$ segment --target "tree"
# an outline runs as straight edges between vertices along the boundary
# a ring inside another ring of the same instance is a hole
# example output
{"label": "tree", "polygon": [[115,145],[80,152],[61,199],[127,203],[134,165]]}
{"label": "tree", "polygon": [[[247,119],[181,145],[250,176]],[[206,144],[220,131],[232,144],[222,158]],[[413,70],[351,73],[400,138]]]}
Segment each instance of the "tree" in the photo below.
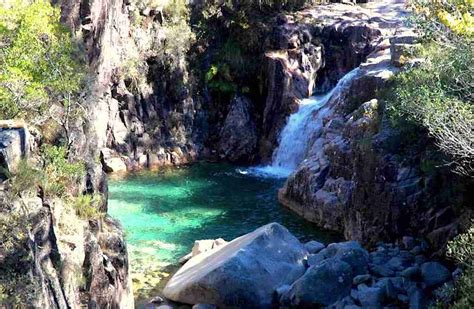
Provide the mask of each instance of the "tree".
{"label": "tree", "polygon": [[74,41],[71,33],[60,22],[60,10],[44,0],[30,2],[25,0],[8,0],[0,5],[0,118],[24,118],[36,124],[40,124],[46,120],[51,118],[60,124],[69,143],[69,119],[76,109],[81,110],[77,96],[80,91],[84,75],[82,56],[77,45]]}

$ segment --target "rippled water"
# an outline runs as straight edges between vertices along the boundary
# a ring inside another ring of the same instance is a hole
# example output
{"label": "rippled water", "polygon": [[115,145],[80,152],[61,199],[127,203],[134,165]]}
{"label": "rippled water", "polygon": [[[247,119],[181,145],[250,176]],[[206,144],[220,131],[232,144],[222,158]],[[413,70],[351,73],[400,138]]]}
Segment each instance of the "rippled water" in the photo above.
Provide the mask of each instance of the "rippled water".
{"label": "rippled water", "polygon": [[270,222],[278,222],[282,224],[303,241],[314,239],[326,242],[337,239],[334,235],[324,232],[278,204],[276,191],[283,185],[283,180],[269,178],[255,177],[244,169],[222,164],[199,163],[188,167],[170,169],[158,172],[147,172],[132,174],[120,179],[110,179],[109,214],[120,220],[125,229],[133,270],[145,272],[149,268],[151,258],[160,265],[175,264],[180,257],[188,253],[196,239],[213,239],[221,237],[228,241]]}

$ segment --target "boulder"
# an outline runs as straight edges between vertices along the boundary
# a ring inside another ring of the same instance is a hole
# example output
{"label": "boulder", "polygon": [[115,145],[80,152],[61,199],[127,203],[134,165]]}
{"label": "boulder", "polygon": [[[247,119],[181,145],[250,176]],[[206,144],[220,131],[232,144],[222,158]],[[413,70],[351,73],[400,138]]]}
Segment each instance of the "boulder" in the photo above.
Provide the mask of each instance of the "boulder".
{"label": "boulder", "polygon": [[326,247],[325,246],[325,245],[319,242],[315,241],[310,241],[304,244],[304,245],[307,250],[310,254],[315,254],[319,252]]}
{"label": "boulder", "polygon": [[111,149],[105,148],[101,150],[101,154],[103,166],[104,170],[108,173],[119,172],[125,172],[127,171],[127,167],[123,159],[115,154]]}
{"label": "boulder", "polygon": [[6,171],[14,173],[16,171],[21,159],[28,155],[29,149],[28,141],[29,137],[28,131],[25,127],[11,128],[3,128],[3,122],[0,122],[0,167],[6,169]]}
{"label": "boulder", "polygon": [[368,287],[364,285],[359,285],[358,288],[358,298],[363,308],[382,308],[382,303],[384,299],[385,294],[383,289],[379,287]]}
{"label": "boulder", "polygon": [[353,276],[367,274],[368,272],[368,268],[369,254],[358,242],[354,241],[343,242],[330,244],[327,248],[320,252],[320,254],[324,254],[327,257],[331,257],[343,261],[347,263],[351,266],[353,272]]}
{"label": "boulder", "polygon": [[104,167],[106,171],[106,172],[110,173],[117,172],[125,172],[127,171],[127,167],[125,163],[122,158],[118,157],[110,157],[112,158],[105,159],[104,162]]}
{"label": "boulder", "polygon": [[370,274],[367,274],[363,275],[358,275],[353,278],[353,285],[358,285],[362,283],[364,283],[372,279],[372,276]]}
{"label": "boulder", "polygon": [[429,287],[439,286],[450,279],[451,275],[450,271],[446,267],[441,264],[437,262],[427,262],[421,265],[421,273],[424,283]]}
{"label": "boulder", "polygon": [[170,280],[165,287],[163,293],[165,297],[174,301],[190,304],[204,303],[224,307],[268,308],[272,306],[274,293],[277,288],[286,284],[290,284],[305,273],[304,259],[308,253],[303,245],[284,227],[276,223],[271,223],[236,239],[223,246],[218,247],[197,255],[187,262]]}
{"label": "boulder", "polygon": [[418,279],[419,275],[420,275],[421,271],[419,267],[415,265],[416,266],[408,267],[399,274],[403,277],[414,280]]}
{"label": "boulder", "polygon": [[351,290],[352,280],[352,269],[350,265],[343,261],[332,258],[324,261],[318,265],[310,267],[306,273],[293,284],[284,299],[287,299],[290,303],[282,305],[288,305],[294,307],[309,308],[321,306],[328,306],[348,296]]}
{"label": "boulder", "polygon": [[227,243],[228,242],[221,238],[217,238],[219,239],[196,240],[193,247],[191,252],[179,259],[179,264],[183,264],[189,260],[193,257],[198,255],[202,253],[218,247],[227,244]]}
{"label": "boulder", "polygon": [[250,100],[243,96],[236,96],[232,101],[230,110],[227,116],[220,134],[220,138],[218,146],[220,156],[232,162],[247,162],[251,161],[255,153],[257,145],[257,130],[256,125],[253,119],[251,110],[252,104]]}

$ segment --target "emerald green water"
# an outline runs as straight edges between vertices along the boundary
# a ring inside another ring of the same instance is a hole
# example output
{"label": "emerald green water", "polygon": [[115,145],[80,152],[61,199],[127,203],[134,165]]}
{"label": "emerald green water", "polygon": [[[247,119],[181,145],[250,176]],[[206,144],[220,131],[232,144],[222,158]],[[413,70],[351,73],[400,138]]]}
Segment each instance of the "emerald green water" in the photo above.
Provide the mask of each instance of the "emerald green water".
{"label": "emerald green water", "polygon": [[213,239],[221,237],[228,241],[270,222],[279,222],[288,228],[292,233],[303,241],[313,239],[325,242],[336,240],[335,236],[322,231],[278,204],[277,191],[283,184],[282,180],[258,177],[243,173],[235,166],[220,164],[199,163],[188,167],[170,169],[158,172],[145,172],[127,175],[125,178],[109,180],[109,215],[120,220],[125,229],[132,263],[132,271],[146,273],[150,268],[150,260],[154,260],[157,267],[176,264],[178,259],[189,252],[195,240],[202,239]]}

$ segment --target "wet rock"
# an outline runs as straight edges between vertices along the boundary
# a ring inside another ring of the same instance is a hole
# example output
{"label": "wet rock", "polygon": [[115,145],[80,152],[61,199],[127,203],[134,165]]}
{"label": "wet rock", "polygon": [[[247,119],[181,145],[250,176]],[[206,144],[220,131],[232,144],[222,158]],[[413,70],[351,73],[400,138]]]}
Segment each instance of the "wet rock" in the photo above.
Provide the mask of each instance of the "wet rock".
{"label": "wet rock", "polygon": [[450,279],[451,274],[447,268],[441,264],[437,262],[427,262],[421,265],[421,272],[422,278],[425,284],[430,287],[438,286]]}
{"label": "wet rock", "polygon": [[255,306],[263,308],[271,306],[275,290],[279,287],[293,282],[305,272],[303,260],[308,253],[301,243],[282,226],[276,223],[271,223],[230,242],[226,246],[205,252],[194,257],[183,266],[170,280],[164,289],[164,296],[174,301],[191,304],[202,303],[210,303],[219,307],[238,306]]}
{"label": "wet rock", "polygon": [[249,99],[243,96],[236,96],[231,103],[231,107],[220,133],[220,138],[218,148],[222,158],[224,158],[232,162],[248,162],[252,161],[257,145],[257,132],[256,125],[253,119],[251,108],[251,103]]}
{"label": "wet rock", "polygon": [[326,247],[325,246],[325,245],[319,242],[315,241],[310,241],[304,244],[304,245],[307,250],[310,254],[315,254],[319,252]]}
{"label": "wet rock", "polygon": [[320,306],[328,306],[344,298],[350,293],[352,282],[352,269],[350,265],[343,261],[332,258],[322,262],[318,265],[310,267],[304,275],[293,283],[285,298],[289,300],[291,306],[303,307]]}

